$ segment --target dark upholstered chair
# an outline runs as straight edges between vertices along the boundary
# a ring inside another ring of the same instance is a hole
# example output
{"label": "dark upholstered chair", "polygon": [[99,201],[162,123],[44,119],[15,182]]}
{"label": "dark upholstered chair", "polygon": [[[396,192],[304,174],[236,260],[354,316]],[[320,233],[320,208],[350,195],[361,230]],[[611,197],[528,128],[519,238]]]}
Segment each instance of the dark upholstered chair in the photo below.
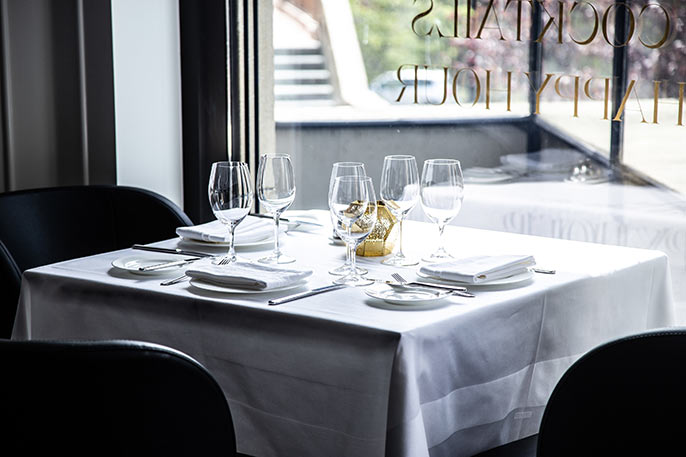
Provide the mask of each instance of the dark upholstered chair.
{"label": "dark upholstered chair", "polygon": [[21,276],[21,272],[6,247],[0,239],[0,286],[3,290],[0,293],[0,338],[10,338],[13,324],[15,318],[17,301],[19,296]]}
{"label": "dark upholstered chair", "polygon": [[616,456],[639,455],[661,456],[681,454],[683,447],[683,434],[686,429],[686,329],[667,329],[644,333],[610,342],[594,349],[577,361],[564,375],[555,388],[545,410],[539,434],[537,455],[541,457]]}
{"label": "dark upholstered chair", "polygon": [[476,457],[536,457],[536,447],[538,435],[534,435],[529,437],[497,447],[487,451],[478,454]]}
{"label": "dark upholstered chair", "polygon": [[92,342],[24,342],[0,340],[0,402],[5,420],[2,444],[2,455],[47,456],[61,455],[79,457],[108,456],[235,456],[235,438],[232,419],[227,402],[218,384],[202,365],[183,353],[159,345],[126,341]]}
{"label": "dark upholstered chair", "polygon": [[[0,240],[4,245],[4,250],[0,250],[0,285],[3,289],[0,299],[0,318],[0,338],[8,338],[13,322],[20,285],[13,269],[18,268],[19,272],[42,265],[129,247],[135,243],[147,243],[175,237],[175,227],[191,225],[190,219],[174,203],[163,197],[147,190],[117,186],[78,186],[20,191],[0,194]],[[1,258],[9,253],[11,261]],[[12,268],[3,263],[14,264]],[[12,320],[5,319],[11,315]]]}

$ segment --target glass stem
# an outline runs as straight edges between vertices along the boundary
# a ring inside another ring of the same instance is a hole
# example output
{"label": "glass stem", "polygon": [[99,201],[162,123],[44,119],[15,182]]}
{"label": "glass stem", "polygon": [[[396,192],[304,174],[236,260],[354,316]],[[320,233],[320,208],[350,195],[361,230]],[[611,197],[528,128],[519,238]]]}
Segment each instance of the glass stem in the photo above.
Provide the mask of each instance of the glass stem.
{"label": "glass stem", "polygon": [[444,237],[443,235],[446,224],[440,224],[439,222],[438,226],[439,230],[439,237],[438,244],[439,248],[438,249],[439,252],[443,252],[445,251],[444,244]]}
{"label": "glass stem", "polygon": [[230,235],[229,244],[229,250],[227,255],[230,262],[232,262],[236,260],[234,240],[235,240],[235,234],[234,236],[235,229],[237,224],[235,222],[231,222],[229,225],[229,231]]}
{"label": "glass stem", "polygon": [[279,230],[280,214],[277,210],[274,214],[274,249],[273,256],[277,258],[281,255],[279,241]]}
{"label": "glass stem", "polygon": [[396,257],[404,258],[405,257],[403,251],[403,222],[402,215],[398,218],[400,219],[399,226],[399,249],[398,253]]}
{"label": "glass stem", "polygon": [[[355,242],[348,244],[348,248],[350,253],[350,272],[347,276],[356,276],[356,255]],[[348,239],[351,239],[351,225],[349,225],[347,231],[348,235]]]}
{"label": "glass stem", "polygon": [[345,265],[349,267],[350,267],[351,261],[351,247],[347,242],[346,244],[346,256]]}

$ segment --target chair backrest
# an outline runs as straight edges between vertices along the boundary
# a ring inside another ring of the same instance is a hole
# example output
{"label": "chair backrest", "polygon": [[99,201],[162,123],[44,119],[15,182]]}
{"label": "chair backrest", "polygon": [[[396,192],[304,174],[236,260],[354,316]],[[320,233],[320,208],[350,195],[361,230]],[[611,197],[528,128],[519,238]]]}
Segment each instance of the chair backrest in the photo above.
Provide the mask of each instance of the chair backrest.
{"label": "chair backrest", "polygon": [[21,272],[15,262],[11,255],[0,239],[0,286],[3,290],[0,294],[0,338],[9,338],[11,335],[20,290]]}
{"label": "chair backrest", "polygon": [[202,365],[183,353],[159,345],[126,341],[92,342],[36,342],[0,341],[0,403],[5,418],[4,437],[0,445],[3,455],[131,456],[235,456],[235,438],[232,419],[227,402],[218,384]]}
{"label": "chair backrest", "polygon": [[3,290],[0,300],[0,338],[10,338],[19,293],[21,272],[31,268],[60,261],[129,247],[135,243],[147,243],[175,237],[175,227],[193,225],[187,215],[168,199],[147,190],[117,186],[77,186],[19,191],[0,194],[0,242],[4,244],[0,252],[0,286]]}
{"label": "chair backrest", "polygon": [[537,455],[541,457],[564,456],[672,455],[683,446],[682,439],[686,424],[686,329],[667,329],[638,334],[607,343],[590,351],[569,368],[555,388],[546,407],[539,432]]}
{"label": "chair backrest", "polygon": [[0,194],[0,236],[21,271],[38,266],[65,260],[128,247],[135,243],[146,243],[174,237],[176,227],[191,225],[191,221],[177,206],[167,199],[148,190],[117,186],[76,186],[11,192]]}

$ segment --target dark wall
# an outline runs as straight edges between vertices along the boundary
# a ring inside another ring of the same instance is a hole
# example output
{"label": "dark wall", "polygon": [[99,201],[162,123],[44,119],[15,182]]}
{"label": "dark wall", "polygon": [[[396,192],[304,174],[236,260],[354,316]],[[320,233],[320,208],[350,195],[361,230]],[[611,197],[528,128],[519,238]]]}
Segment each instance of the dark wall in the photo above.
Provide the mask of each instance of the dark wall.
{"label": "dark wall", "polygon": [[74,184],[112,184],[116,182],[111,16],[110,0],[0,0],[0,34],[2,45],[0,57],[2,97],[2,147],[0,154],[3,165],[3,179],[0,183],[0,191]]}

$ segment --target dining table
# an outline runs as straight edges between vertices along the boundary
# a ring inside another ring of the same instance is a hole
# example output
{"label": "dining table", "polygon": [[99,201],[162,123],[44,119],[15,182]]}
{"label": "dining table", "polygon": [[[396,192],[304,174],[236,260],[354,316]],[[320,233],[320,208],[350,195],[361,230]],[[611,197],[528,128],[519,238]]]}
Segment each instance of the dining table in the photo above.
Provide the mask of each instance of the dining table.
{"label": "dining table", "polygon": [[[474,297],[450,296],[424,306],[393,304],[370,297],[364,287],[348,287],[270,307],[268,300],[331,284],[334,277],[327,272],[343,262],[346,250],[333,239],[327,212],[314,212],[325,227],[308,231],[290,230],[282,236],[282,250],[298,260],[290,265],[314,271],[306,284],[291,290],[262,293],[225,293],[199,288],[185,281],[167,287],[160,284],[168,276],[140,275],[112,266],[115,260],[145,252],[126,249],[39,267],[24,272],[12,339],[21,340],[141,340],[169,346],[189,354],[205,366],[223,388],[234,422],[238,451],[254,456],[381,457],[468,456],[536,434],[548,399],[561,376],[582,354],[609,340],[646,330],[675,324],[668,258],[660,251],[588,243],[453,226],[445,228],[445,246],[456,257],[511,254],[534,256],[538,266],[556,274],[534,273],[525,280],[508,284],[467,286]],[[434,251],[439,234],[436,225],[406,220],[403,230],[405,254],[418,258]],[[393,272],[417,281],[419,266],[400,268],[381,264],[381,257],[358,257],[358,264],[368,270],[368,278],[390,280]],[[272,248],[271,243],[237,250],[244,259],[258,259]],[[188,249],[188,243],[178,238],[158,241],[150,246]],[[216,247],[193,244],[191,249],[219,253]]]}

